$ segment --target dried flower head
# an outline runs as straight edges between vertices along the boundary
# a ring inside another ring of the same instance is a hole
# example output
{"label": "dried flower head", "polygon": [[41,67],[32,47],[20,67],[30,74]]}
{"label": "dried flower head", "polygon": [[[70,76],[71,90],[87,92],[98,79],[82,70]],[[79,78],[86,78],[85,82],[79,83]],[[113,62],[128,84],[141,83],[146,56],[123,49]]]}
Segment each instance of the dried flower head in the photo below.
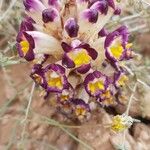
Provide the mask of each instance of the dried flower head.
{"label": "dried flower head", "polygon": [[121,115],[118,115],[113,117],[112,124],[111,125],[111,129],[116,132],[121,132],[131,127],[131,125],[135,122],[139,122],[139,120],[134,119],[131,117],[125,114]]}

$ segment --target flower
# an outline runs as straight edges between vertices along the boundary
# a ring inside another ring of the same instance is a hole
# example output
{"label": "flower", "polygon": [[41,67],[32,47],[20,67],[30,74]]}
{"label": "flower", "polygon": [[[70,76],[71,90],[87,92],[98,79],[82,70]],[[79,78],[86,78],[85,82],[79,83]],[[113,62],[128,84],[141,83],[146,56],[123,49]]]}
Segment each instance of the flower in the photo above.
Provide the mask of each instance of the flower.
{"label": "flower", "polygon": [[69,68],[73,68],[77,70],[77,72],[81,73],[85,73],[88,72],[91,67],[91,61],[96,59],[98,54],[97,53],[94,49],[89,46],[88,44],[80,42],[79,40],[74,40],[71,45],[71,46],[64,42],[62,42],[62,48],[63,48],[65,53],[64,54],[63,58],[62,59],[62,63],[65,67]]}
{"label": "flower", "polygon": [[128,81],[128,78],[126,74],[124,73],[126,72],[120,71],[114,74],[114,83],[116,87],[120,87],[125,85],[126,81]]}
{"label": "flower", "polygon": [[121,115],[118,115],[113,117],[112,124],[111,125],[111,129],[116,132],[121,132],[129,128],[130,128],[134,121],[135,122],[139,122],[139,120],[134,119],[131,117],[125,114]]}
{"label": "flower", "polygon": [[61,91],[65,89],[68,88],[69,84],[67,80],[67,78],[65,74],[65,67],[64,69],[61,65],[55,64],[51,64],[47,66],[44,69],[44,77],[46,81],[47,85],[47,89],[46,87],[47,92],[63,92]]}
{"label": "flower", "polygon": [[131,43],[127,43],[128,41],[128,36],[129,34],[126,26],[121,26],[121,27],[111,33],[109,33],[106,37],[104,46],[106,51],[105,50],[106,58],[109,60],[114,63],[115,62],[116,62],[129,59],[132,57],[131,49],[130,49],[132,45]]}
{"label": "flower", "polygon": [[30,76],[35,82],[37,84],[41,86],[45,89],[46,89],[47,85],[46,81],[44,77],[44,69],[43,69],[41,64],[35,64],[32,69],[32,71],[30,75]]}
{"label": "flower", "polygon": [[73,105],[73,110],[75,117],[76,117],[81,121],[85,119],[88,119],[90,116],[90,109],[89,105],[85,103],[82,99],[72,99],[72,101],[71,101]]}
{"label": "flower", "polygon": [[47,66],[44,68],[43,69],[41,64],[34,65],[34,68],[32,70],[31,77],[37,84],[42,86],[47,92],[47,93],[52,92],[61,92],[65,89],[68,89],[69,88],[69,84],[67,80],[67,77],[65,75],[65,67],[64,69],[61,65],[55,64],[51,64]]}
{"label": "flower", "polygon": [[86,77],[84,81],[84,85],[86,90],[88,94],[92,96],[97,97],[106,90],[109,84],[108,79],[107,77],[100,72],[98,71],[94,71],[93,73],[89,73]]}
{"label": "flower", "polygon": [[69,86],[65,89],[62,90],[62,92],[57,94],[58,100],[60,103],[64,104],[71,100],[74,96],[73,86],[72,88],[71,84],[69,84]]}
{"label": "flower", "polygon": [[35,43],[32,37],[32,36],[25,32],[21,32],[20,30],[18,37],[17,38],[17,42],[16,46],[18,51],[18,53],[20,57],[24,57],[27,61],[31,61],[34,60],[35,56],[33,49],[35,48]]}

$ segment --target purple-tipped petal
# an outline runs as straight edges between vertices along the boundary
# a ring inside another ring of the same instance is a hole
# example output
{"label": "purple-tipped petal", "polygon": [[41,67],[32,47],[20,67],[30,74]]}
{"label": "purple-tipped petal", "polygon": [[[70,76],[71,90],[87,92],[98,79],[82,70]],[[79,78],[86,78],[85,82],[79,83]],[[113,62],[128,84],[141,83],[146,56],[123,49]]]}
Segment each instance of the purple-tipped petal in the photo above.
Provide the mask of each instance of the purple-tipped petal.
{"label": "purple-tipped petal", "polygon": [[81,74],[85,74],[86,73],[90,70],[91,66],[89,63],[88,65],[84,65],[76,69],[78,73],[79,72]]}
{"label": "purple-tipped petal", "polygon": [[33,31],[34,30],[34,26],[32,25],[36,22],[30,17],[26,17],[22,22],[20,26],[20,31]]}
{"label": "purple-tipped petal", "polygon": [[40,0],[24,0],[23,2],[25,7],[27,11],[33,11],[31,10],[38,11],[42,11],[46,8],[45,7]]}
{"label": "purple-tipped petal", "polygon": [[66,43],[64,42],[62,42],[61,45],[63,49],[66,53],[71,51],[72,49],[72,47]]}
{"label": "purple-tipped petal", "polygon": [[98,11],[94,9],[88,9],[84,11],[82,15],[83,15],[83,18],[87,20],[91,23],[96,23],[98,19]]}
{"label": "purple-tipped petal", "polygon": [[58,16],[59,15],[57,10],[54,8],[50,8],[43,10],[42,14],[42,18],[44,23],[52,22],[56,21],[55,20]]}
{"label": "purple-tipped petal", "polygon": [[109,6],[113,8],[114,9],[115,9],[115,5],[114,0],[107,0]]}
{"label": "purple-tipped petal", "polygon": [[78,47],[75,48],[81,48],[86,49],[86,50],[92,59],[95,60],[97,58],[98,54],[96,50],[90,47],[90,45],[85,43],[81,43]]}
{"label": "purple-tipped petal", "polygon": [[66,55],[68,54],[64,54],[63,58],[62,59],[62,65],[68,68],[74,68],[75,67],[75,63]]}
{"label": "purple-tipped petal", "polygon": [[56,72],[59,72],[61,74],[65,74],[65,68],[58,64],[52,64],[48,65],[45,69],[45,73],[46,72],[50,69],[51,69]]}
{"label": "purple-tipped petal", "polygon": [[98,1],[96,2],[89,8],[94,9],[101,13],[101,14],[105,14],[106,15],[108,11],[108,5],[107,1]]}
{"label": "purple-tipped petal", "polygon": [[71,18],[66,21],[64,27],[65,25],[65,29],[68,34],[71,38],[76,37],[77,37],[79,28],[79,26],[74,18]]}
{"label": "purple-tipped petal", "polygon": [[119,36],[119,33],[116,31],[113,32],[108,34],[106,37],[104,45],[105,48],[109,47],[116,37]]}
{"label": "purple-tipped petal", "polygon": [[36,83],[41,86],[45,89],[47,88],[47,84],[45,79],[44,76],[44,71],[41,64],[35,64],[32,69],[32,71],[30,75],[30,76],[35,82]]}
{"label": "purple-tipped petal", "polygon": [[55,9],[60,9],[60,1],[58,0],[48,0],[48,4],[51,6],[57,8]]}
{"label": "purple-tipped petal", "polygon": [[120,8],[116,8],[114,12],[114,15],[120,15],[121,13],[121,9]]}
{"label": "purple-tipped petal", "polygon": [[104,37],[108,35],[108,31],[104,28],[102,28],[98,34],[99,37]]}

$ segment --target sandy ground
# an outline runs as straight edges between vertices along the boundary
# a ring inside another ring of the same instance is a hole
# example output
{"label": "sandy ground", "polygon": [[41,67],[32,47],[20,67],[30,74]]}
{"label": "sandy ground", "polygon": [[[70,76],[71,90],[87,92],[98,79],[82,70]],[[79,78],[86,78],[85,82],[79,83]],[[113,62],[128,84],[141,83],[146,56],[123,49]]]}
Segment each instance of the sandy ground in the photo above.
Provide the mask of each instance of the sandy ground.
{"label": "sandy ground", "polygon": [[[86,149],[103,150],[114,150],[116,145],[117,146],[122,143],[122,134],[115,134],[105,125],[110,123],[112,115],[111,115],[101,108],[98,112],[95,112],[92,117],[89,121],[75,128],[76,123],[69,120],[59,113],[53,108],[49,104],[49,102],[42,99],[39,95],[39,91],[35,89],[31,107],[30,108],[30,112],[26,121],[22,122],[25,117],[25,113],[28,102],[28,96],[31,90],[32,83],[29,83],[30,81],[28,69],[30,66],[27,64],[23,64],[21,65],[17,65],[7,68],[7,77],[1,69],[0,78],[1,91],[0,94],[0,107],[1,105],[0,114],[0,150],[6,149],[15,150],[25,149],[26,150],[47,150],[51,149],[66,150],[82,150]],[[138,123],[134,124],[132,128],[127,133],[126,140],[126,144],[129,150],[150,150],[150,128],[148,119],[145,121],[144,119],[143,123]],[[54,119],[62,124],[68,125],[68,127],[61,127],[55,123],[47,119]],[[9,78],[11,82],[9,83],[4,79]],[[42,117],[47,117],[45,122]],[[28,87],[22,87],[26,85]],[[119,110],[116,108],[117,112]],[[17,95],[14,93],[18,93]]]}

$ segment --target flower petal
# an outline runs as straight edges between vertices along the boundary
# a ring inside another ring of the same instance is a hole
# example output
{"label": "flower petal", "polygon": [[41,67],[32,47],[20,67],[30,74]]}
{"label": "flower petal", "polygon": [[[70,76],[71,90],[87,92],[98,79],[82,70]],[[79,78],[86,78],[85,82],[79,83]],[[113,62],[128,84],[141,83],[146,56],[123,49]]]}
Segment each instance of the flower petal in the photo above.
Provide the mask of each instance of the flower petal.
{"label": "flower petal", "polygon": [[44,23],[53,22],[54,22],[57,17],[58,19],[59,14],[57,10],[54,8],[50,8],[43,10],[42,15],[42,19]]}
{"label": "flower petal", "polygon": [[96,10],[102,14],[105,14],[106,15],[108,11],[108,6],[107,1],[98,1],[96,2],[89,8],[94,9]]}
{"label": "flower petal", "polygon": [[26,33],[30,35],[31,35],[35,42],[35,53],[44,54],[42,53],[47,54],[61,54],[63,50],[62,49],[60,42],[55,38],[53,36],[49,36],[49,35],[42,32],[36,31],[27,31]]}
{"label": "flower petal", "polygon": [[86,64],[88,65],[84,65],[76,69],[77,71],[78,72],[82,74],[84,74],[88,72],[90,70],[91,66],[90,64]]}
{"label": "flower petal", "polygon": [[87,20],[91,23],[96,23],[98,19],[98,14],[97,10],[93,9],[89,9],[85,10],[82,14],[83,18]]}
{"label": "flower petal", "polygon": [[66,55],[68,54],[64,54],[63,58],[62,59],[62,65],[68,68],[74,68],[75,67],[75,63]]}
{"label": "flower petal", "polygon": [[76,37],[77,37],[79,28],[79,26],[74,18],[69,18],[65,23],[65,25],[64,26],[66,31],[71,38]]}
{"label": "flower petal", "polygon": [[40,0],[23,0],[24,5],[27,11],[42,11],[46,8],[45,7]]}

